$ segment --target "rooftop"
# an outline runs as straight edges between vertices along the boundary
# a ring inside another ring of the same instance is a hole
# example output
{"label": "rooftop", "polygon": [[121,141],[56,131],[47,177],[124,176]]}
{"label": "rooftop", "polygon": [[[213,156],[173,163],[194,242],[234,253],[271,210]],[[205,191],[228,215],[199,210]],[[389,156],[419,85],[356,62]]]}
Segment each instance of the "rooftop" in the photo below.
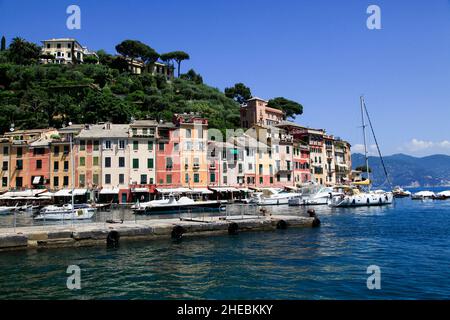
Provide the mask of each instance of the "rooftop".
{"label": "rooftop", "polygon": [[113,138],[128,138],[129,127],[130,128],[129,124],[114,124],[107,123],[103,124],[90,125],[85,128],[83,128],[77,137],[80,138],[106,138],[104,137]]}

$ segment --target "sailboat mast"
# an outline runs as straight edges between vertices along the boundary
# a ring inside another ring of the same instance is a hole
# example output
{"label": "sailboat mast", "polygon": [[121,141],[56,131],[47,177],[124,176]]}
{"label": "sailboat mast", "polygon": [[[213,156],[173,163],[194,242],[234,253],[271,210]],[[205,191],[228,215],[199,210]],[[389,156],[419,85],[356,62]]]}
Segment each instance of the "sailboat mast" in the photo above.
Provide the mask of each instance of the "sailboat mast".
{"label": "sailboat mast", "polygon": [[364,97],[362,96],[360,97],[361,109],[361,115],[363,132],[364,148],[365,156],[366,168],[367,178],[369,182],[368,188],[370,192],[370,178],[369,165],[367,148],[366,131],[366,127],[364,115]]}
{"label": "sailboat mast", "polygon": [[73,133],[70,133],[69,137],[70,141],[70,145],[71,165],[72,169],[71,176],[72,183],[71,185],[72,189],[71,196],[71,212],[72,220],[73,222],[74,214],[74,197],[75,183],[74,179],[75,179],[74,171],[75,171],[74,163],[73,144]]}

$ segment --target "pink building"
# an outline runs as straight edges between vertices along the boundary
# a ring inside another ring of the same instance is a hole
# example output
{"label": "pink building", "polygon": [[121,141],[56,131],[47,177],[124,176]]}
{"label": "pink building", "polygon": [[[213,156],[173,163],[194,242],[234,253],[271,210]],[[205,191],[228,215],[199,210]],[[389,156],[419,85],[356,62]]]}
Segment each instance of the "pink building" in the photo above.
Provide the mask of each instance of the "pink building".
{"label": "pink building", "polygon": [[268,101],[262,99],[257,97],[255,97],[248,100],[245,105],[241,105],[240,112],[241,126],[244,128],[249,128],[256,124],[265,126],[266,125],[271,126],[280,123],[284,118],[284,112],[278,109],[267,107]]}

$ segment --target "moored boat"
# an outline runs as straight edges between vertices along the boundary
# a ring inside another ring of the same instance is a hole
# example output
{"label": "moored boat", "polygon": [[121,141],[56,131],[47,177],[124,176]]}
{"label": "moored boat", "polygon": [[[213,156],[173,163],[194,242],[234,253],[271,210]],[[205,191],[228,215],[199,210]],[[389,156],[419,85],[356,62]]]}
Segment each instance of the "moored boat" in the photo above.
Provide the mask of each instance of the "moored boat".
{"label": "moored boat", "polygon": [[445,190],[447,191],[443,191],[436,194],[436,199],[439,200],[445,200],[450,199],[450,190]]}
{"label": "moored boat", "polygon": [[436,198],[436,194],[434,192],[430,191],[419,191],[421,192],[414,193],[411,197],[411,199],[416,200],[432,200]]}
{"label": "moored boat", "polygon": [[413,194],[409,191],[406,191],[402,188],[398,186],[392,190],[392,192],[395,198],[402,198],[409,197]]}
{"label": "moored boat", "polygon": [[299,197],[301,196],[301,193],[295,192],[290,192],[273,188],[262,188],[260,192],[255,192],[251,198],[250,203],[262,206],[265,205],[284,205],[289,204],[289,199]]}
{"label": "moored boat", "polygon": [[91,207],[88,205],[75,205],[73,209],[71,204],[66,204],[68,205],[58,206],[51,205],[42,209],[38,215],[33,218],[36,220],[82,220],[91,219],[95,213],[97,209]]}
{"label": "moored boat", "polygon": [[226,203],[226,201],[210,200],[204,200],[196,201],[190,198],[186,197],[182,197],[177,200],[174,195],[169,195],[168,198],[159,200],[154,200],[147,202],[134,204],[131,208],[135,214],[141,214],[164,213],[170,213],[192,211],[216,210],[221,209]]}

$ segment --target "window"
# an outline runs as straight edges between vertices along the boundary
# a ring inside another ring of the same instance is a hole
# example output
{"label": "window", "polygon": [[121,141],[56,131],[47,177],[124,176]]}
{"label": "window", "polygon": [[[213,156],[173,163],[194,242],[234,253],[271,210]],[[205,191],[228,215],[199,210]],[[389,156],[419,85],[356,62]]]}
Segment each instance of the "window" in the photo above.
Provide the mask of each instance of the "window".
{"label": "window", "polygon": [[133,141],[133,150],[138,150],[139,148],[139,142],[137,141]]}
{"label": "window", "polygon": [[261,164],[259,164],[259,174],[262,175],[263,173],[263,165]]}
{"label": "window", "polygon": [[178,152],[179,150],[179,143],[174,143],[174,151]]}
{"label": "window", "polygon": [[270,184],[273,184],[273,177],[270,177]]}
{"label": "window", "polygon": [[23,168],[23,160],[16,160],[16,169],[18,170],[22,170]]}
{"label": "window", "polygon": [[42,169],[42,160],[36,160],[36,169]]}
{"label": "window", "polygon": [[105,149],[111,149],[112,147],[111,141],[110,140],[106,140],[105,143]]}
{"label": "window", "polygon": [[168,157],[166,159],[166,168],[171,169],[173,167],[172,158]]}
{"label": "window", "polygon": [[46,46],[47,46],[47,49],[50,49],[50,44],[48,42]]}
{"label": "window", "polygon": [[125,183],[125,179],[124,174],[119,174],[119,184],[124,184]]}
{"label": "window", "polygon": [[59,185],[59,177],[54,177],[53,179],[53,183],[54,187],[58,187]]}
{"label": "window", "polygon": [[3,149],[3,155],[6,156],[9,154],[9,148],[6,146],[4,146]]}
{"label": "window", "polygon": [[33,154],[36,155],[43,155],[45,153],[45,149],[43,148],[34,148],[33,150]]}
{"label": "window", "polygon": [[186,138],[191,138],[192,134],[191,129],[186,129]]}
{"label": "window", "polygon": [[132,128],[132,132],[133,136],[137,135],[137,128]]}
{"label": "window", "polygon": [[105,157],[105,166],[106,168],[110,168],[111,166],[111,157]]}
{"label": "window", "polygon": [[277,177],[277,182],[280,182],[281,177],[280,177],[279,173],[276,177]]}
{"label": "window", "polygon": [[53,165],[54,169],[54,172],[58,172],[59,168],[59,162],[58,161],[54,161],[54,167]]}
{"label": "window", "polygon": [[94,185],[98,185],[99,183],[99,175],[97,174],[93,174],[93,183]]}
{"label": "window", "polygon": [[211,173],[210,176],[210,181],[211,183],[215,183],[216,177],[215,173]]}
{"label": "window", "polygon": [[133,169],[138,169],[139,167],[139,159],[133,159]]}
{"label": "window", "polygon": [[79,165],[81,166],[85,166],[85,157],[80,157]]}
{"label": "window", "polygon": [[142,174],[140,177],[140,184],[147,184],[147,176],[146,174]]}
{"label": "window", "polygon": [[94,151],[98,151],[99,149],[99,142],[98,140],[94,140],[93,145],[93,149]]}
{"label": "window", "polygon": [[69,184],[69,177],[68,176],[64,176],[63,179],[63,186],[68,186]]}
{"label": "window", "polygon": [[23,152],[22,147],[18,147],[17,150],[17,157],[22,157]]}
{"label": "window", "polygon": [[153,151],[153,142],[152,141],[148,141],[148,149],[149,151]]}
{"label": "window", "polygon": [[64,161],[64,171],[66,171],[66,173],[69,169],[69,161]]}
{"label": "window", "polygon": [[153,178],[150,178],[149,184],[153,184],[154,182]]}
{"label": "window", "polygon": [[23,185],[23,178],[21,177],[16,177],[16,188],[21,188]]}
{"label": "window", "polygon": [[227,166],[226,162],[223,162],[223,173],[227,173]]}
{"label": "window", "polygon": [[238,173],[242,173],[243,171],[243,166],[240,162],[238,165]]}
{"label": "window", "polygon": [[100,157],[96,156],[94,157],[93,158],[93,166],[98,166],[99,164],[99,158]]}
{"label": "window", "polygon": [[64,154],[66,154],[66,156],[69,152],[69,146],[64,146]]}
{"label": "window", "polygon": [[142,134],[145,135],[149,134],[148,133],[148,129],[147,128],[143,128],[142,130]]}
{"label": "window", "polygon": [[189,183],[189,175],[187,172],[185,175],[185,183]]}
{"label": "window", "polygon": [[86,146],[86,144],[85,140],[80,140],[79,144],[80,142],[80,151],[84,151]]}
{"label": "window", "polygon": [[57,156],[58,156],[58,155],[60,151],[59,146],[55,146],[54,149],[54,155]]}
{"label": "window", "polygon": [[149,169],[153,169],[154,167],[154,159],[147,159],[147,168]]}
{"label": "window", "polygon": [[290,154],[290,147],[288,146],[286,146],[286,154]]}
{"label": "window", "polygon": [[85,174],[80,174],[79,177],[79,183],[80,187],[84,187],[85,185]]}
{"label": "window", "polygon": [[166,144],[162,143],[159,143],[159,149],[160,151],[164,151],[164,145]]}
{"label": "window", "polygon": [[166,182],[167,184],[171,184],[172,182],[172,176],[173,175],[170,174],[166,175]]}
{"label": "window", "polygon": [[199,183],[199,175],[200,174],[196,173],[194,175],[194,183]]}
{"label": "window", "polygon": [[263,184],[263,177],[260,177],[259,179],[259,183],[262,184]]}
{"label": "window", "polygon": [[119,149],[123,149],[121,150],[125,149],[125,141],[123,140],[119,140]]}
{"label": "window", "polygon": [[61,43],[57,43],[57,48],[60,49],[61,47]]}
{"label": "window", "polygon": [[8,185],[8,178],[7,177],[3,177],[2,180],[2,187],[7,187]]}
{"label": "window", "polygon": [[227,176],[223,176],[223,183],[226,184],[227,184]]}
{"label": "window", "polygon": [[111,175],[109,174],[105,174],[105,184],[111,184]]}
{"label": "window", "polygon": [[8,161],[3,161],[2,170],[4,171],[8,170]]}
{"label": "window", "polygon": [[119,167],[121,168],[125,167],[125,157],[119,157]]}

